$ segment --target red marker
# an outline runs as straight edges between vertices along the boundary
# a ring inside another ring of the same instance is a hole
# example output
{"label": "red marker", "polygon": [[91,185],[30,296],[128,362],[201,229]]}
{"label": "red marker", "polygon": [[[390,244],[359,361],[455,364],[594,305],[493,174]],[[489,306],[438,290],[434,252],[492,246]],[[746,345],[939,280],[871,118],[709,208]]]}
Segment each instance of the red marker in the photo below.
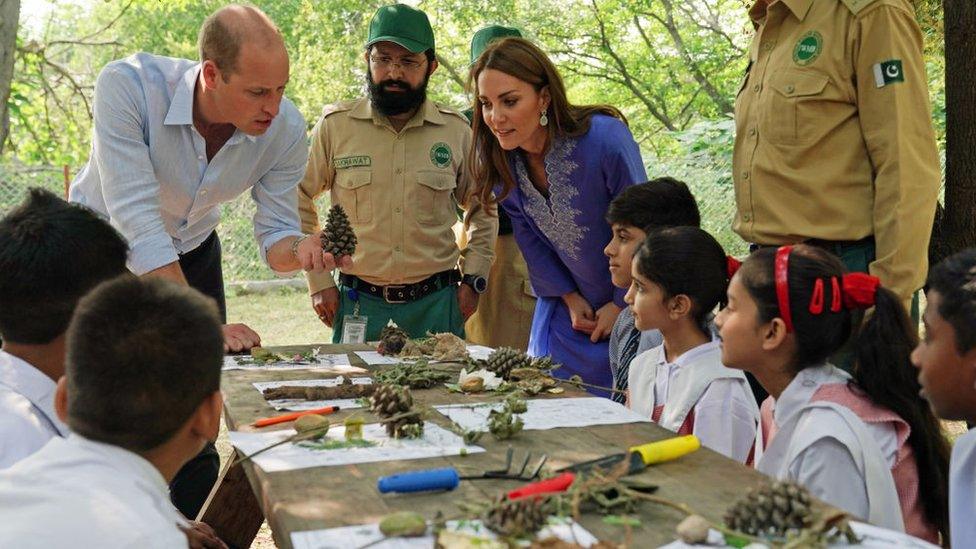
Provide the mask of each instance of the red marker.
{"label": "red marker", "polygon": [[259,428],[286,422],[293,421],[303,416],[310,415],[327,415],[335,412],[339,410],[339,406],[330,406],[322,408],[297,412],[276,416],[258,419],[252,425]]}

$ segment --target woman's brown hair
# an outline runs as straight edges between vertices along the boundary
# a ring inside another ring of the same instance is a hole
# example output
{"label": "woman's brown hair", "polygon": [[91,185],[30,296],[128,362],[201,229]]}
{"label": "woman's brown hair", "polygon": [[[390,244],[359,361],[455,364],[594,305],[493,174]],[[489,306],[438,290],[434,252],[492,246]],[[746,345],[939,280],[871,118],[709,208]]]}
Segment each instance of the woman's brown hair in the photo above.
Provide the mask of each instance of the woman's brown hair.
{"label": "woman's brown hair", "polygon": [[516,185],[511,173],[507,157],[491,130],[483,121],[477,81],[480,74],[487,69],[497,70],[530,84],[538,92],[547,87],[551,98],[547,112],[549,123],[546,128],[548,133],[547,148],[556,138],[581,136],[589,131],[590,119],[595,114],[605,114],[626,121],[622,113],[614,107],[607,105],[572,105],[568,101],[564,84],[554,65],[545,53],[531,42],[522,38],[510,37],[493,42],[479,57],[469,71],[468,88],[473,91],[474,100],[472,122],[473,138],[468,160],[478,187],[477,194],[484,204],[496,203],[492,190],[501,183],[502,189],[498,201],[503,200]]}

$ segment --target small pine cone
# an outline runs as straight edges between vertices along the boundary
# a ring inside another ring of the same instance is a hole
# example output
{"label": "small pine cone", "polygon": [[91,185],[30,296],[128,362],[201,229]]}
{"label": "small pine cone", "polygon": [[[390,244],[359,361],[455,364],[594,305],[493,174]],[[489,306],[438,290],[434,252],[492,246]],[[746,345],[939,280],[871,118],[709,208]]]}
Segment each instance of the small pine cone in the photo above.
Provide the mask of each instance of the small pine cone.
{"label": "small pine cone", "polygon": [[789,481],[777,481],[754,489],[728,509],[725,518],[726,525],[733,529],[748,534],[773,539],[785,539],[787,535],[809,527],[812,521],[809,493],[802,487]]}
{"label": "small pine cone", "polygon": [[532,359],[520,351],[511,348],[501,347],[492,353],[489,357],[485,366],[487,370],[492,372],[505,380],[509,380],[510,374],[513,369],[531,367]]}
{"label": "small pine cone", "polygon": [[387,424],[387,433],[393,438],[401,439],[406,438],[422,438],[424,430],[424,423],[418,414],[405,417],[397,421],[395,426],[391,429],[389,424]]}
{"label": "small pine cone", "polygon": [[498,501],[487,510],[483,518],[484,523],[489,529],[502,536],[509,537],[519,537],[534,534],[546,524],[549,513],[545,501],[537,498],[527,498],[511,501],[502,496]]}
{"label": "small pine cone", "polygon": [[389,385],[380,385],[375,389],[371,398],[371,411],[383,418],[410,411],[413,404],[413,400],[409,388]]}
{"label": "small pine cone", "polygon": [[377,350],[381,355],[388,356],[396,356],[403,350],[409,338],[406,332],[394,325],[395,326],[387,326],[382,329],[380,336],[380,341]]}
{"label": "small pine cone", "polygon": [[326,253],[332,253],[337,259],[341,256],[354,254],[358,240],[342,206],[335,204],[328,212],[325,228],[321,231],[321,238],[323,249]]}

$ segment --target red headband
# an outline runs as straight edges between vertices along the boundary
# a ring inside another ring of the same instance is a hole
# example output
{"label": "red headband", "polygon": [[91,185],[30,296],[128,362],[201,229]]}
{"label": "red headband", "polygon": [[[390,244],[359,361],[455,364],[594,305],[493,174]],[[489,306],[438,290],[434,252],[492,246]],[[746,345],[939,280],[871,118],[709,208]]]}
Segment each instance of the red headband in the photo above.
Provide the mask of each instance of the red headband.
{"label": "red headband", "polygon": [[780,316],[783,320],[788,333],[794,331],[793,326],[789,299],[788,276],[788,268],[789,256],[792,250],[792,246],[782,246],[776,251],[774,278]]}
{"label": "red headband", "polygon": [[[839,312],[841,304],[847,309],[867,309],[875,305],[876,293],[880,283],[880,278],[865,273],[855,272],[842,275],[840,284],[836,277],[831,277],[831,312]],[[792,246],[781,246],[776,253],[774,271],[775,286],[780,316],[783,320],[788,333],[794,331],[790,306],[788,280],[788,264]],[[819,315],[824,311],[825,291],[823,279],[817,279],[811,297],[809,308],[810,314]]]}
{"label": "red headband", "polygon": [[727,256],[727,275],[730,280],[742,266],[742,262],[734,257],[730,256]]}

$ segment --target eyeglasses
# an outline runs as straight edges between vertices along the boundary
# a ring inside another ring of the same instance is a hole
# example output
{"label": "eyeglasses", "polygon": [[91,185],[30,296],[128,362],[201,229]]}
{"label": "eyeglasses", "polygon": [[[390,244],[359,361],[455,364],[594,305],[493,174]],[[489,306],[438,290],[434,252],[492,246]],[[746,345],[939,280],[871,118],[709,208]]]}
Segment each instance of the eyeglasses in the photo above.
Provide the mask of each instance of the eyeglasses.
{"label": "eyeglasses", "polygon": [[371,55],[369,58],[371,63],[378,69],[382,70],[386,70],[396,66],[406,72],[413,72],[420,69],[423,63],[409,59],[402,59],[394,61],[394,59],[388,56],[375,56]]}

